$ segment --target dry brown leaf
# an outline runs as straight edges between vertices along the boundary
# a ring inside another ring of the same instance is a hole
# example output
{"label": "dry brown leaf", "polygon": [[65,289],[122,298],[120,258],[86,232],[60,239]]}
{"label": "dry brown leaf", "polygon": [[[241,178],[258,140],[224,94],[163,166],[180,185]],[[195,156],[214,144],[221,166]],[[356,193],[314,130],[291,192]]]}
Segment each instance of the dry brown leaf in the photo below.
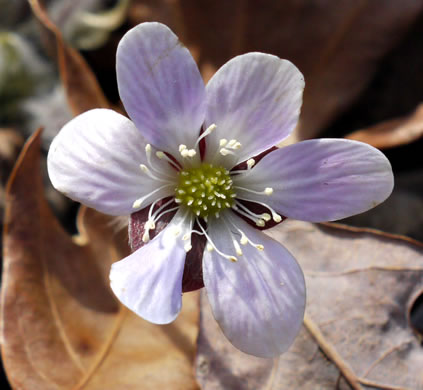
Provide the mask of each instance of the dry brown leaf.
{"label": "dry brown leaf", "polygon": [[419,16],[423,8],[423,0],[379,0],[373,1],[365,0],[353,1],[349,0],[329,1],[311,0],[263,1],[239,0],[228,2],[188,0],[184,1],[168,1],[134,0],[134,7],[143,10],[136,22],[154,19],[167,22],[191,50],[198,62],[205,79],[210,78],[217,69],[235,55],[251,51],[259,51],[274,54],[290,60],[303,72],[306,82],[304,101],[297,137],[301,139],[315,136],[354,101],[370,82],[381,60],[402,38]]}
{"label": "dry brown leaf", "polygon": [[420,104],[412,114],[403,118],[398,118],[382,122],[373,126],[363,129],[358,130],[346,136],[346,138],[367,143],[379,149],[384,149],[408,144],[422,137],[423,137],[423,104]]}
{"label": "dry brown leaf", "polygon": [[59,29],[50,19],[44,8],[40,4],[39,0],[28,0],[34,14],[40,22],[51,40],[55,40],[57,47],[57,55],[60,73],[67,96],[68,102],[71,109],[75,115],[79,114],[93,108],[109,108],[110,104],[106,98],[94,74],[87,64],[83,57],[75,50],[66,44]]}
{"label": "dry brown leaf", "polygon": [[164,326],[157,326],[144,321],[117,303],[109,287],[108,274],[111,263],[128,254],[126,233],[118,230],[110,218],[89,209],[82,209],[79,218],[80,235],[75,238],[70,237],[57,222],[45,200],[39,166],[40,130],[26,145],[11,176],[7,189],[4,241],[4,267],[1,296],[2,357],[9,381],[15,390],[87,390],[198,389],[192,370],[195,343],[198,327],[198,296],[194,293],[185,295],[183,311],[174,323]]}
{"label": "dry brown leaf", "polygon": [[369,389],[418,390],[423,388],[423,377],[421,369],[423,361],[423,350],[408,321],[410,305],[423,288],[423,244],[408,239],[368,230],[349,228],[328,224],[319,226],[304,222],[286,220],[269,234],[284,244],[299,261],[305,271],[308,300],[305,319],[303,328],[290,350],[278,359],[270,360],[256,358],[243,354],[230,345],[212,319],[212,315],[206,299],[202,298],[200,328],[196,366],[198,379],[204,390],[231,389],[255,390],[286,389],[314,390],[319,389]]}

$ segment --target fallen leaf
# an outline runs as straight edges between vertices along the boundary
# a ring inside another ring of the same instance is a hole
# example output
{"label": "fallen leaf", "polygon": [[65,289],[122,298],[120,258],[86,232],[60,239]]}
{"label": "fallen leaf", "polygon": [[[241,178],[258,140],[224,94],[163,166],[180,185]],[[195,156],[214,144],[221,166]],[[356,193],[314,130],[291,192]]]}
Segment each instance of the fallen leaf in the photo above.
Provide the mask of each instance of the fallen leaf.
{"label": "fallen leaf", "polygon": [[345,138],[359,141],[367,143],[377,148],[382,149],[390,148],[408,144],[422,137],[423,137],[423,104],[420,104],[412,114],[406,117],[393,119],[379,123],[373,126],[358,130],[348,134]]}
{"label": "fallen leaf", "polygon": [[199,382],[204,390],[231,389],[299,389],[304,390],[327,389],[362,389],[417,390],[423,388],[423,377],[421,373],[423,350],[409,323],[410,307],[421,293],[423,282],[423,244],[407,238],[365,229],[349,228],[334,224],[315,225],[304,222],[288,220],[268,232],[274,238],[283,243],[299,261],[305,271],[308,300],[303,329],[288,352],[273,360],[256,358],[242,353],[230,345],[214,321],[206,299],[202,296],[196,370]]}
{"label": "fallen leaf", "polygon": [[183,310],[175,322],[165,326],[157,326],[144,321],[118,303],[109,288],[108,275],[111,264],[129,253],[126,232],[116,226],[114,220],[90,209],[82,208],[78,220],[80,234],[73,238],[64,231],[53,215],[44,197],[40,168],[40,130],[27,143],[10,178],[7,188],[4,235],[4,265],[1,296],[1,330],[3,363],[12,388],[22,390],[109,390],[175,389],[186,390],[198,388],[192,371],[198,316],[198,294],[185,294]]}
{"label": "fallen leaf", "polygon": [[79,114],[93,108],[110,108],[110,104],[107,100],[92,71],[78,51],[68,46],[64,40],[59,29],[51,20],[45,10],[41,5],[39,0],[28,0],[34,14],[40,22],[50,39],[55,41],[57,46],[57,56],[60,74],[66,92],[69,105],[75,115]]}

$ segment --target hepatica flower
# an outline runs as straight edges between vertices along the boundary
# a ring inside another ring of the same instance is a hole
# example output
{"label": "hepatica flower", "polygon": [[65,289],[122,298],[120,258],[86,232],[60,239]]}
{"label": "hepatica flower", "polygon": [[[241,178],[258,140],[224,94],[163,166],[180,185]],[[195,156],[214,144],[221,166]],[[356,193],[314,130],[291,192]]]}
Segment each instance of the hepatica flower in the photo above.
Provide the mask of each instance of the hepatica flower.
{"label": "hepatica flower", "polygon": [[[186,256],[194,251],[195,235],[205,243],[202,259],[202,277],[215,318],[229,340],[242,351],[265,358],[279,355],[291,345],[302,324],[305,304],[305,287],[303,274],[295,259],[283,246],[260,231],[271,223],[278,223],[285,217],[314,222],[335,220],[368,210],[387,198],[393,187],[392,169],[384,155],[367,144],[341,139],[310,140],[278,149],[270,149],[289,135],[297,124],[304,85],[303,76],[292,63],[264,53],[250,53],[236,57],[223,65],[205,87],[195,62],[189,52],[166,26],[158,23],[144,23],[129,31],[120,42],[117,53],[117,75],[120,97],[131,120],[111,110],[99,109],[89,111],[75,118],[62,129],[51,145],[48,157],[49,174],[54,187],[73,199],[109,215],[135,215],[142,209],[146,218],[139,240],[144,244],[125,259],[113,264],[110,275],[112,289],[121,302],[140,316],[154,323],[163,324],[174,320],[181,309],[182,282]],[[159,234],[155,229],[160,220],[170,221]]]}

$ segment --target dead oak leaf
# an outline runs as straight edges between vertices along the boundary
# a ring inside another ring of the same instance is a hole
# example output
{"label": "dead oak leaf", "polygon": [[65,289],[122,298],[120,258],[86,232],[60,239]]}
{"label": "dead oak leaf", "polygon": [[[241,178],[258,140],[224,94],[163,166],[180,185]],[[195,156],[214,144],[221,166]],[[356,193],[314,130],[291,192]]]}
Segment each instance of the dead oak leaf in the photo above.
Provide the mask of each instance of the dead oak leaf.
{"label": "dead oak leaf", "polygon": [[253,389],[300,389],[304,390],[327,389],[362,389],[418,390],[423,386],[421,367],[423,360],[423,351],[417,337],[413,333],[408,320],[410,306],[423,287],[423,245],[408,239],[369,230],[342,227],[338,225],[315,225],[303,222],[288,220],[268,233],[284,244],[299,261],[305,271],[308,300],[303,329],[289,351],[276,360],[258,359],[239,352],[226,341],[219,328],[212,320],[212,314],[204,298],[202,303],[197,361],[197,377],[204,390],[212,390],[232,388]]}
{"label": "dead oak leaf", "polygon": [[89,209],[82,209],[79,218],[80,235],[74,238],[65,233],[53,215],[44,197],[39,162],[40,130],[26,144],[9,181],[6,197],[4,248],[4,265],[1,296],[1,318],[2,356],[7,375],[13,388],[23,390],[105,390],[169,388],[184,390],[198,388],[192,373],[195,341],[197,333],[198,302],[196,293],[185,295],[183,311],[174,323],[164,326],[157,326],[144,321],[121,306],[115,299],[109,287],[108,274],[111,263],[128,254],[126,233],[118,230],[110,218]]}
{"label": "dead oak leaf", "polygon": [[359,141],[367,143],[377,148],[382,149],[390,148],[408,144],[422,137],[423,137],[423,104],[420,104],[413,113],[405,117],[388,120],[366,128],[355,131],[347,135],[345,138]]}

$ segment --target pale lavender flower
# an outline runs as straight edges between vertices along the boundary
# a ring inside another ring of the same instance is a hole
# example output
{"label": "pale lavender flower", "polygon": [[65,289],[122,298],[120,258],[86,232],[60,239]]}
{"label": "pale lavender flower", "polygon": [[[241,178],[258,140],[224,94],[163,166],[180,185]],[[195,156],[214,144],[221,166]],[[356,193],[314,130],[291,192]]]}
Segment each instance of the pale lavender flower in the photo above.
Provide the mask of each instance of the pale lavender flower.
{"label": "pale lavender flower", "polygon": [[[120,97],[131,120],[111,110],[99,109],[86,112],[67,124],[52,143],[48,157],[49,174],[54,187],[73,199],[109,215],[128,215],[148,206],[149,213],[142,239],[146,244],[126,258],[113,264],[110,276],[112,289],[121,302],[140,316],[154,323],[162,324],[174,321],[181,308],[182,279],[185,259],[191,248],[191,236],[196,233],[207,240],[202,262],[204,284],[215,317],[228,339],[238,348],[253,355],[271,357],[281,354],[291,345],[302,324],[305,304],[305,287],[303,274],[295,259],[283,246],[254,227],[264,227],[268,221],[281,222],[281,216],[314,222],[335,220],[366,211],[386,199],[392,191],[393,179],[391,167],[384,155],[369,145],[353,141],[337,139],[310,140],[272,151],[260,159],[254,157],[282,141],[292,132],[298,121],[304,85],[303,76],[292,63],[269,54],[250,53],[236,57],[222,67],[205,87],[197,67],[189,52],[166,26],[158,23],[144,23],[129,31],[120,42],[117,54],[117,74]],[[166,228],[151,240],[150,235],[159,219],[170,212],[175,214]],[[266,210],[258,213],[254,205]]]}

